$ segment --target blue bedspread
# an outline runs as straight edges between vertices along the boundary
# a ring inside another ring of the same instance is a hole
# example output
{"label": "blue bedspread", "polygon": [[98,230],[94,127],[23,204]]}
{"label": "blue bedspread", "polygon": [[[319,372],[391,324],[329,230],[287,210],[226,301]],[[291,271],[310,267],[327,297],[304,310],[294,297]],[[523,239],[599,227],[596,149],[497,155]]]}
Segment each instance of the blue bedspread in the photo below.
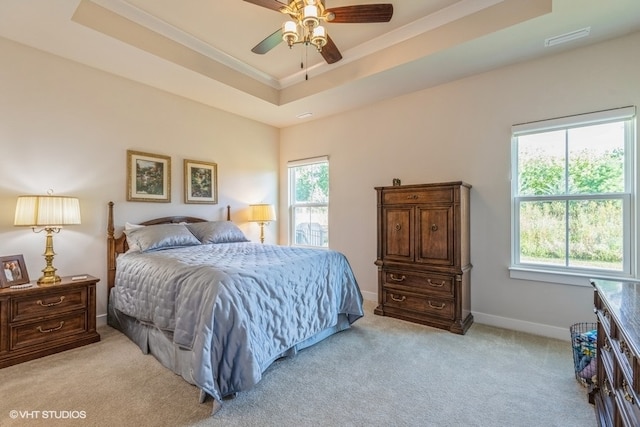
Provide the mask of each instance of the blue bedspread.
{"label": "blue bedspread", "polygon": [[192,369],[194,383],[219,401],[226,395],[249,389],[260,380],[263,372],[273,361],[305,342],[303,347],[317,339],[346,328],[363,315],[362,297],[356,280],[345,256],[335,251],[260,244],[248,242],[194,246],[144,253],[128,253],[117,258],[116,283],[111,295],[114,308],[145,323],[151,324],[173,336],[174,344],[192,351]]}

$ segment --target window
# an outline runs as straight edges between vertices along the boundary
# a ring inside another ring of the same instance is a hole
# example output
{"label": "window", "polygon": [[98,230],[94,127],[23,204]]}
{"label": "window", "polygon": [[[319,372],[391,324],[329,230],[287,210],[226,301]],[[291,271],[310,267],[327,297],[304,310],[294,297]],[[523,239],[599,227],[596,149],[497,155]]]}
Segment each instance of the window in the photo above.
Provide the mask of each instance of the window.
{"label": "window", "polygon": [[329,239],[328,219],[329,191],[329,162],[327,156],[294,161],[288,163],[290,194],[289,198],[290,214],[290,241],[291,245],[322,247],[328,247]]}
{"label": "window", "polygon": [[585,283],[584,276],[608,277],[632,277],[636,271],[633,253],[635,238],[632,203],[635,203],[634,182],[635,106],[514,126],[512,140],[512,254],[511,277],[576,284]]}

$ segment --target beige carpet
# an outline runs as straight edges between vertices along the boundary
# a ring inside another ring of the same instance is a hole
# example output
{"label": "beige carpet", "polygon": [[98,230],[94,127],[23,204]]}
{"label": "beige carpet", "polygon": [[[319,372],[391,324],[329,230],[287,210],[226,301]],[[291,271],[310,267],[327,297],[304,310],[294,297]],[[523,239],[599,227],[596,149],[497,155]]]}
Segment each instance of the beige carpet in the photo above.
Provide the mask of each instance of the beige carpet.
{"label": "beige carpet", "polygon": [[588,402],[585,389],[575,381],[570,343],[476,324],[463,336],[372,314],[373,304],[366,303],[367,314],[351,328],[299,353],[296,357],[279,361],[270,367],[256,387],[225,403],[215,417],[210,417],[211,401],[198,404],[198,390],[164,368],[151,356],[146,356],[122,334],[108,327],[100,328],[101,342],[0,370],[0,426],[402,426],[529,426],[588,427],[597,425],[593,408]]}

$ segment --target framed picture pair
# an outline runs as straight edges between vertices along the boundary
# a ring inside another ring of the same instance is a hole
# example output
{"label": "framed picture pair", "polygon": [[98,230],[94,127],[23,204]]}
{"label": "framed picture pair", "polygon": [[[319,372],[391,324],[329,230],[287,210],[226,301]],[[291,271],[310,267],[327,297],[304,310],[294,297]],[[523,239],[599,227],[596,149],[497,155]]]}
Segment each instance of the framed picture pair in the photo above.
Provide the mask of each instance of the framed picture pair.
{"label": "framed picture pair", "polygon": [[[136,151],[127,150],[127,201],[157,202],[171,202],[171,158],[167,156]],[[183,163],[184,173],[184,203],[191,204],[217,204],[217,163],[184,159]]]}

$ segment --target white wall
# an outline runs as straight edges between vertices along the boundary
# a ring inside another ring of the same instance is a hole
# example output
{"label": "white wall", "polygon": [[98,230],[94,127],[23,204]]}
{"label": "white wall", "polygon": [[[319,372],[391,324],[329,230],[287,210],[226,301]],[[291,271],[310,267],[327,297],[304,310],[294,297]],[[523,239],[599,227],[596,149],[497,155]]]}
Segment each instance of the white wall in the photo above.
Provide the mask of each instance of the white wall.
{"label": "white wall", "polygon": [[[12,225],[17,196],[23,194],[44,194],[50,188],[60,195],[72,195],[81,198],[82,225],[67,227],[54,237],[54,248],[57,254],[53,262],[60,275],[75,275],[84,272],[101,278],[98,289],[97,313],[106,314],[106,229],[108,201],[115,201],[115,221],[118,232],[126,221],[135,222],[157,217],[182,214],[214,219],[225,219],[225,206],[232,205],[232,218],[253,241],[259,238],[259,229],[255,223],[247,223],[248,204],[263,201],[277,204],[278,129],[230,114],[65,60],[0,38],[0,146],[2,150],[0,177],[0,255],[24,254],[30,279],[38,279],[45,264],[43,257],[45,236]],[[172,160],[171,203],[126,202],[126,149],[169,155]],[[183,162],[185,158],[218,163],[218,205],[183,205]],[[266,227],[266,242],[276,242],[277,227]]]}
{"label": "white wall", "polygon": [[[510,261],[510,129],[513,124],[631,105],[640,105],[640,32],[630,36],[534,61],[510,66],[383,102],[355,111],[282,130],[280,153],[280,209],[286,209],[286,161],[326,154],[330,156],[330,246],[347,254],[366,299],[377,300],[376,239],[376,205],[375,186],[391,185],[393,178],[400,178],[404,184],[412,184],[463,180],[473,185],[471,207],[472,310],[477,322],[512,328],[567,339],[569,326],[575,322],[594,321],[591,288],[510,279],[507,268]],[[286,241],[286,224],[280,223],[281,241]]]}

